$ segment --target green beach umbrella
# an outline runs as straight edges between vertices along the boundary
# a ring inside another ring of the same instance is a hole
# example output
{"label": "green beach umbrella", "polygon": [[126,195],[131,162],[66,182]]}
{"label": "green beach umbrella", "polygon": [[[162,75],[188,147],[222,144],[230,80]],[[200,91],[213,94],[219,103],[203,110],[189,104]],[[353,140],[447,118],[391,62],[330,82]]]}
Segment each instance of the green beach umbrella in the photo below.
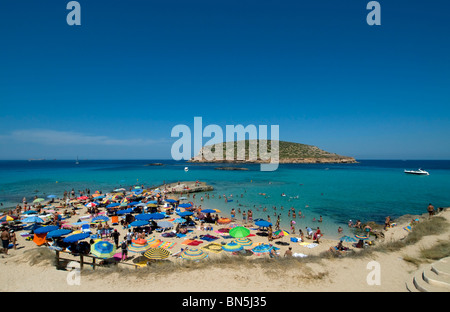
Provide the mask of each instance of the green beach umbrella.
{"label": "green beach umbrella", "polygon": [[34,200],[33,203],[39,203],[44,201],[46,199],[42,198],[38,198]]}
{"label": "green beach umbrella", "polygon": [[237,226],[229,231],[229,235],[235,238],[241,238],[246,237],[250,234],[250,230],[246,228],[241,226]]}

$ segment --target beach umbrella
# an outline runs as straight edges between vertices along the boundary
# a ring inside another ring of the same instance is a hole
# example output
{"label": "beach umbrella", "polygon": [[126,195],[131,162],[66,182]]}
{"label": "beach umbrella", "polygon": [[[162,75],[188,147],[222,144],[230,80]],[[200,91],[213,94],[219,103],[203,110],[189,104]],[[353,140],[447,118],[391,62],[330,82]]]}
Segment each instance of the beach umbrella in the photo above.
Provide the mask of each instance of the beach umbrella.
{"label": "beach umbrella", "polygon": [[42,234],[50,232],[58,229],[60,227],[56,226],[45,226],[41,227],[35,230],[34,231],[35,234]]}
{"label": "beach umbrella", "polygon": [[47,233],[47,238],[56,238],[65,235],[69,234],[73,231],[69,229],[56,229],[58,230],[54,230]]}
{"label": "beach umbrella", "polygon": [[87,200],[90,198],[86,196],[81,196],[76,199],[78,200]]}
{"label": "beach umbrella", "polygon": [[107,241],[98,241],[91,246],[91,254],[99,258],[105,259],[113,257],[114,253],[116,252],[116,248],[115,245]]}
{"label": "beach umbrella", "polygon": [[233,252],[243,250],[243,246],[233,241],[229,243],[223,246],[222,245],[222,249],[229,252]]}
{"label": "beach umbrella", "polygon": [[184,203],[177,206],[183,208],[188,208],[192,207],[192,204],[188,203]]}
{"label": "beach umbrella", "polygon": [[183,196],[178,198],[180,199],[178,200],[185,200],[188,198]]}
{"label": "beach umbrella", "polygon": [[169,203],[175,203],[178,201],[174,199],[166,199],[165,201]]}
{"label": "beach umbrella", "polygon": [[194,213],[189,211],[186,211],[178,213],[179,216],[182,217],[188,216],[192,216]]}
{"label": "beach umbrella", "polygon": [[272,225],[273,224],[265,220],[259,220],[261,221],[256,221],[255,224],[256,226],[263,227],[268,227]]}
{"label": "beach umbrella", "polygon": [[150,215],[149,213],[150,219],[155,220],[157,220],[164,219],[166,215],[161,213],[151,213]]}
{"label": "beach umbrella", "polygon": [[361,240],[365,240],[369,239],[369,238],[368,234],[367,236],[358,235],[355,235],[356,238]]}
{"label": "beach umbrella", "polygon": [[118,203],[113,203],[108,205],[107,204],[106,208],[112,208],[120,206],[120,204]]}
{"label": "beach umbrella", "polygon": [[229,231],[229,235],[235,238],[242,237],[246,237],[250,234],[250,230],[244,227],[238,226]]}
{"label": "beach umbrella", "polygon": [[58,197],[55,195],[49,195],[46,197],[52,199],[53,197],[53,199]]}
{"label": "beach umbrella", "polygon": [[63,240],[63,242],[68,243],[73,243],[78,241],[89,237],[91,235],[88,233],[77,233],[79,234],[75,234],[65,237]]}
{"label": "beach umbrella", "polygon": [[280,236],[278,235],[284,236],[288,236],[290,233],[284,230],[279,230],[273,233],[275,236]]}
{"label": "beach umbrella", "polygon": [[147,204],[155,204],[159,203],[155,200],[150,200],[152,201],[148,201]]}
{"label": "beach umbrella", "polygon": [[27,211],[22,213],[22,215],[24,215],[37,214],[38,212],[34,210],[29,210]]}
{"label": "beach umbrella", "polygon": [[260,255],[267,254],[272,250],[273,246],[269,244],[261,244],[250,250],[256,255]]}
{"label": "beach umbrella", "polygon": [[352,237],[346,235],[342,237],[341,236],[340,241],[345,242],[357,242],[355,241],[357,240]]}
{"label": "beach umbrella", "polygon": [[165,228],[169,228],[173,227],[173,224],[171,222],[165,221],[157,221],[157,223],[158,227]]}
{"label": "beach umbrella", "polygon": [[94,207],[98,206],[98,204],[94,202],[91,202],[85,205],[87,207]]}
{"label": "beach umbrella", "polygon": [[10,217],[12,216],[6,215],[0,218],[0,222],[3,222],[1,223],[5,222],[14,221],[14,218]]}
{"label": "beach umbrella", "polygon": [[116,212],[117,215],[121,215],[131,213],[133,212],[133,209],[131,208],[126,209],[120,210]]}
{"label": "beach umbrella", "polygon": [[93,217],[92,222],[106,222],[110,220],[108,217],[104,216],[98,216],[94,218]]}
{"label": "beach umbrella", "polygon": [[44,220],[36,216],[30,216],[28,217],[27,217],[23,219],[22,218],[22,222],[27,223],[44,223]]}
{"label": "beach umbrella", "polygon": [[204,259],[208,257],[208,254],[201,250],[196,248],[191,248],[189,249],[185,249],[180,255],[181,258],[187,260],[196,261]]}
{"label": "beach umbrella", "polygon": [[33,203],[39,203],[45,200],[44,198],[38,198],[34,200]]}
{"label": "beach umbrella", "polygon": [[238,238],[234,240],[234,242],[240,245],[246,247],[244,246],[249,246],[253,245],[253,242],[249,239],[245,237],[241,237],[243,238]]}
{"label": "beach umbrella", "polygon": [[77,226],[80,225],[87,224],[90,222],[86,221],[81,221],[77,222],[71,224]]}
{"label": "beach umbrella", "polygon": [[204,209],[206,210],[201,210],[202,213],[215,213],[216,211],[212,209]]}
{"label": "beach umbrella", "polygon": [[138,227],[148,225],[148,221],[142,220],[135,220],[137,221],[133,221],[132,223],[129,224],[134,227]]}
{"label": "beach umbrella", "polygon": [[151,218],[150,214],[140,214],[135,216],[135,220],[149,221]]}
{"label": "beach umbrella", "polygon": [[174,220],[173,223],[182,223],[186,222],[186,219],[180,218],[178,218]]}
{"label": "beach umbrella", "polygon": [[151,248],[147,250],[144,254],[144,255],[147,259],[154,260],[160,260],[168,258],[170,256],[170,252],[167,250],[163,248],[158,248]]}
{"label": "beach umbrella", "polygon": [[131,243],[131,244],[132,245],[128,246],[128,250],[135,253],[142,253],[146,251],[150,248],[148,242],[147,244],[146,240],[144,244]]}

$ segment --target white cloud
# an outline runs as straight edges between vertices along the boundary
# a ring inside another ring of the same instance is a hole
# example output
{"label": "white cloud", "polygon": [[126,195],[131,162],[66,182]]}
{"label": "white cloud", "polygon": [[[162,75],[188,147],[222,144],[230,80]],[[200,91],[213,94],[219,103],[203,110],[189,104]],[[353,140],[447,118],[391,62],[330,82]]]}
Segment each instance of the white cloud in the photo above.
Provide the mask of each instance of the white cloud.
{"label": "white cloud", "polygon": [[9,141],[41,144],[46,145],[80,145],[125,146],[147,146],[167,141],[165,140],[157,140],[137,138],[123,139],[117,139],[106,136],[89,135],[81,133],[65,131],[60,131],[40,129],[29,129],[27,130],[17,130],[13,131],[8,135],[0,135],[0,140],[3,141],[7,140]]}

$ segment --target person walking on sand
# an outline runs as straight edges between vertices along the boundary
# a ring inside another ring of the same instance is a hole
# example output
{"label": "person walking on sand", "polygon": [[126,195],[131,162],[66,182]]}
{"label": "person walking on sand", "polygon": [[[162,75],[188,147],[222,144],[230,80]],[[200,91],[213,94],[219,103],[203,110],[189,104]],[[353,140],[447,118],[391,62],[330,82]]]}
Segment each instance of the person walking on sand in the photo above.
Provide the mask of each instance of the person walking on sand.
{"label": "person walking on sand", "polygon": [[434,215],[435,210],[433,205],[430,203],[428,206],[427,210],[429,214],[429,218]]}
{"label": "person walking on sand", "polygon": [[9,242],[11,237],[7,229],[5,228],[4,228],[1,234],[2,246],[4,250],[5,254],[9,254],[8,253]]}
{"label": "person walking on sand", "polygon": [[127,239],[126,241],[127,237],[124,237],[124,239],[121,245],[122,251],[121,261],[122,260],[127,260],[128,248]]}

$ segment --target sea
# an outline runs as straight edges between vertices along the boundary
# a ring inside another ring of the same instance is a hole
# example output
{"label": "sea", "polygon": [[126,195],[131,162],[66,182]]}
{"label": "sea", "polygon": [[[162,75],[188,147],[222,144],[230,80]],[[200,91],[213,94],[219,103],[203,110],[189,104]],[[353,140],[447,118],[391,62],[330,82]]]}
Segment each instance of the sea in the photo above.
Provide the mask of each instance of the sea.
{"label": "sea", "polygon": [[[267,220],[269,216],[273,224],[280,215],[281,225],[287,232],[291,230],[290,223],[293,219],[296,232],[309,226],[313,228],[319,227],[326,236],[333,238],[352,232],[348,226],[349,220],[365,222],[372,221],[383,224],[386,215],[394,219],[407,214],[413,215],[426,213],[429,202],[436,207],[450,207],[450,160],[361,160],[354,164],[280,164],[278,170],[271,172],[260,171],[260,164],[233,165],[249,170],[217,170],[216,167],[233,166],[229,164],[203,164],[169,160],[80,160],[78,165],[74,160],[0,161],[0,208],[4,210],[14,208],[25,196],[30,204],[35,196],[45,198],[50,195],[62,196],[64,192],[74,190],[78,194],[80,190],[101,191],[105,193],[117,188],[139,185],[150,187],[181,181],[201,181],[213,186],[215,190],[205,193],[197,193],[194,200],[191,194],[187,201],[191,201],[203,208],[215,208],[221,211],[220,216],[229,217],[231,209],[243,211],[253,210],[254,219],[260,218]],[[420,168],[428,171],[430,176],[420,176],[405,174],[404,170],[416,170]],[[297,218],[287,215],[292,206],[295,210]],[[344,234],[338,234],[337,227],[343,227]],[[161,163],[161,166],[146,166],[154,163]],[[238,220],[243,215],[237,214]]]}

